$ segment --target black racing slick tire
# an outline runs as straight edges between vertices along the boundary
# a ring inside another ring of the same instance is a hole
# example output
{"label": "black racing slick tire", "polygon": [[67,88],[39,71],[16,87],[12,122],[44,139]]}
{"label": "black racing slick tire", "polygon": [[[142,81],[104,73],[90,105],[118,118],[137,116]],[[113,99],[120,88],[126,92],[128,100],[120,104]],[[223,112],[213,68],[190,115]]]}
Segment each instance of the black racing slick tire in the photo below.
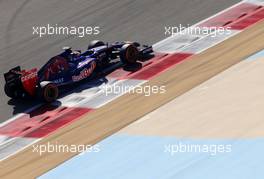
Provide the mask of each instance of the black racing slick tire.
{"label": "black racing slick tire", "polygon": [[120,53],[120,60],[125,64],[132,64],[136,63],[139,59],[139,52],[136,46],[132,44],[126,44],[122,46]]}
{"label": "black racing slick tire", "polygon": [[97,40],[94,40],[90,42],[88,46],[88,49],[90,49],[105,45],[105,43],[101,41]]}
{"label": "black racing slick tire", "polygon": [[43,101],[49,103],[56,101],[57,97],[58,99],[59,91],[57,85],[51,82],[43,82],[40,84],[40,88],[38,92],[38,97]]}

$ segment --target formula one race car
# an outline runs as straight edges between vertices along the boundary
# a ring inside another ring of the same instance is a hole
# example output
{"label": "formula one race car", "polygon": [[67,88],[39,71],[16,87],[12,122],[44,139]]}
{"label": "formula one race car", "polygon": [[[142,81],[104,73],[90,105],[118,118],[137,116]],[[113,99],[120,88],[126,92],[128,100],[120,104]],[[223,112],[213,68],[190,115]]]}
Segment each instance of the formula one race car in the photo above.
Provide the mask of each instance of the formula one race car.
{"label": "formula one race car", "polygon": [[103,71],[107,68],[111,68],[111,61],[116,61],[122,65],[120,66],[127,66],[135,64],[138,60],[142,59],[146,56],[150,55],[153,51],[151,46],[141,45],[136,42],[117,42],[110,44],[95,40],[90,43],[87,50],[83,53],[79,50],[73,50],[69,47],[65,47],[63,52],[53,57],[39,70],[35,68],[30,70],[21,70],[20,66],[15,67],[4,74],[6,83],[4,88],[6,95],[12,98],[19,98],[36,97],[46,102],[52,102],[56,100],[59,94],[59,87],[66,85],[75,83],[83,80],[92,78]]}

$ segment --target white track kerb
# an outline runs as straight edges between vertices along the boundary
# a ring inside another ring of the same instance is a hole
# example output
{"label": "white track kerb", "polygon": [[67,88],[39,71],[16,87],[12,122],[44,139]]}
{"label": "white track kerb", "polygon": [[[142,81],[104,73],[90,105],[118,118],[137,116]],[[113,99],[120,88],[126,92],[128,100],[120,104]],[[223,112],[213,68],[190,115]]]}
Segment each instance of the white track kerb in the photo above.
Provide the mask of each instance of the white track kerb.
{"label": "white track kerb", "polygon": [[[174,34],[174,36],[169,37],[153,45],[154,51],[158,53],[162,53],[171,54],[179,53],[198,54],[213,46],[220,43],[229,38],[241,32],[241,30],[232,30],[227,34],[218,34],[215,38],[209,35],[197,34],[186,34],[182,35],[178,34]],[[93,109],[99,108],[104,105],[114,100],[127,92],[128,91],[118,94],[104,95],[103,86],[107,84],[103,83],[96,87],[91,87],[91,84],[86,84],[79,87],[81,92],[73,93],[67,96],[60,99],[61,105],[67,107],[79,107]],[[0,160],[3,160],[11,156],[24,149],[41,140],[43,138],[16,137],[12,137],[8,136],[0,135]],[[114,78],[107,77],[108,82],[107,83],[108,86],[115,85],[123,87],[126,86],[132,86],[137,87],[147,82],[149,80],[129,79],[125,79],[121,80]],[[246,2],[247,3],[258,5],[264,5],[264,0],[249,0],[247,1],[243,1],[215,15],[192,26],[192,27],[196,27],[209,20],[229,10]],[[6,126],[11,122],[16,120],[22,115],[28,115],[28,112],[33,111],[41,105],[38,105],[33,108],[29,109],[23,113],[17,115],[8,120],[7,122],[0,124],[0,127]]]}

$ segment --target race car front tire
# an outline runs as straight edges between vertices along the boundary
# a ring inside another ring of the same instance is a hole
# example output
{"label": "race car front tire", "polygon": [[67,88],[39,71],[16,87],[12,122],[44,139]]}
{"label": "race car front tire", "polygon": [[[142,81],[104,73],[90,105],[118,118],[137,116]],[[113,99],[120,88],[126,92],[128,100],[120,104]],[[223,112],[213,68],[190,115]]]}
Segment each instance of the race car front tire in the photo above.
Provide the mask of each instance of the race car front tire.
{"label": "race car front tire", "polygon": [[59,94],[59,91],[57,85],[51,82],[42,82],[40,85],[40,87],[38,91],[38,97],[42,100],[48,103],[50,103],[56,101],[57,98]]}
{"label": "race car front tire", "polygon": [[132,44],[126,44],[122,46],[120,53],[120,60],[125,64],[132,64],[136,63],[139,59],[139,52],[136,46]]}

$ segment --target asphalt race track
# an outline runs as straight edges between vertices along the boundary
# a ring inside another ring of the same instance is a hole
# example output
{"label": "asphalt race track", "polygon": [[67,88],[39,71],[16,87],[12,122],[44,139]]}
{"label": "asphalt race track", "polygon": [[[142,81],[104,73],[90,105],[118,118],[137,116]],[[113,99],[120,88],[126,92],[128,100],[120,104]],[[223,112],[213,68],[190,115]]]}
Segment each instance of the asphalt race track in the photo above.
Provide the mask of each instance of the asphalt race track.
{"label": "asphalt race track", "polygon": [[[51,57],[60,51],[61,47],[68,45],[78,49],[84,50],[90,40],[95,39],[101,39],[105,41],[134,40],[144,43],[152,44],[165,38],[164,31],[164,26],[172,26],[193,24],[214,14],[238,2],[238,0],[224,0],[220,1],[214,0],[194,0],[190,1],[180,0],[166,0],[162,1],[154,0],[135,1],[127,0],[122,1],[112,0],[105,1],[93,0],[88,1],[82,0],[73,1],[67,0],[63,1],[55,0],[51,1],[31,0],[15,1],[17,0],[0,0],[0,69],[1,73],[5,72],[16,65],[20,65],[25,68],[38,67],[44,63]],[[41,38],[33,34],[32,26],[44,26],[48,24],[57,24],[63,26],[99,26],[101,31],[99,35],[81,37],[58,35],[46,36]],[[25,110],[36,104],[36,102],[29,102],[13,101],[6,97],[3,90],[0,90],[1,102],[0,106],[1,122],[5,121],[12,116]],[[1,76],[0,88],[3,89],[4,81],[2,74]]]}
{"label": "asphalt race track", "polygon": [[[96,81],[86,82],[79,87],[74,86],[72,93],[49,105],[45,105],[32,109],[37,102],[28,101],[26,102],[10,100],[2,93],[3,101],[2,121],[0,125],[0,157],[1,163],[0,178],[32,178],[38,176],[56,178],[55,175],[64,177],[70,175],[65,170],[65,165],[72,164],[80,169],[85,167],[89,169],[81,172],[83,177],[90,176],[94,178],[119,178],[125,174],[129,178],[149,178],[173,178],[181,173],[182,166],[180,158],[165,161],[168,157],[155,152],[160,147],[164,146],[165,137],[174,137],[171,144],[179,140],[188,142],[199,139],[198,143],[211,142],[211,144],[221,142],[218,138],[225,139],[237,152],[228,159],[239,157],[239,162],[227,162],[234,169],[232,177],[251,175],[252,168],[248,167],[237,175],[235,175],[241,166],[241,159],[247,164],[260,166],[254,169],[261,169],[261,157],[251,162],[251,155],[240,157],[246,149],[248,140],[244,140],[246,136],[258,137],[263,135],[261,117],[263,113],[257,111],[262,101],[261,78],[256,78],[251,76],[261,76],[260,61],[258,61],[259,66],[250,72],[249,68],[257,64],[248,56],[261,56],[260,51],[264,49],[263,38],[264,0],[249,0],[241,2],[231,8],[225,9],[236,2],[225,3],[219,6],[214,2],[201,2],[193,0],[189,2],[156,2],[150,1],[112,2],[105,3],[77,1],[61,4],[54,2],[47,3],[32,1],[17,3],[5,3],[0,0],[1,15],[6,17],[10,13],[10,19],[6,21],[6,29],[3,29],[3,43],[0,47],[3,52],[3,58],[10,61],[2,61],[3,73],[18,64],[26,68],[39,66],[52,56],[59,52],[62,46],[72,46],[76,49],[84,50],[91,39],[101,39],[109,41],[136,40],[143,43],[154,44],[155,57],[147,61],[140,61],[142,67],[136,71],[127,71],[121,68]],[[86,164],[72,163],[79,156],[77,152],[51,152],[39,153],[33,150],[37,146],[44,147],[51,143],[55,144],[74,145],[86,144],[90,145],[97,144],[101,145],[103,141],[108,141],[109,149],[121,146],[119,150],[108,151],[110,155],[104,156],[105,146],[98,158],[86,160]],[[67,27],[96,26],[100,27],[100,35],[82,37],[61,35],[47,35],[41,38],[33,34],[33,27],[47,26],[47,24]],[[149,97],[144,94],[126,93],[103,95],[104,83],[111,86],[116,85],[120,87],[140,85],[144,87],[151,85],[166,86],[166,93]],[[230,27],[230,31],[223,34],[216,32],[215,36],[203,34],[180,34],[166,39],[164,26],[188,26],[196,23],[195,27]],[[147,144],[150,140],[145,140],[147,136],[159,137],[153,141],[158,145],[144,155],[141,151],[147,151],[151,145]],[[158,112],[154,113],[175,101],[181,101],[172,108],[166,107],[177,114]],[[204,170],[213,165],[202,165],[196,162],[201,169],[196,171],[202,175],[203,170],[207,176],[208,170]],[[220,177],[229,172],[217,170],[216,172],[211,171],[212,176]],[[147,157],[152,160],[151,167],[147,169],[155,172],[146,172]],[[220,92],[215,92],[218,80],[211,82],[220,76],[224,77],[218,85]],[[132,163],[123,167],[116,167],[127,161],[121,158],[128,158]],[[188,160],[190,164],[201,159],[202,155],[194,155],[198,157]],[[143,150],[138,151],[132,149],[143,142]],[[187,172],[191,176],[195,176],[196,166]],[[141,140],[130,141],[128,146],[123,143],[134,137]],[[251,89],[250,84],[256,87],[256,92],[248,93]],[[256,156],[259,151],[257,146],[252,152]],[[102,172],[103,176],[96,174],[99,169],[107,172]],[[250,139],[252,144],[259,146],[258,142]],[[131,169],[132,165],[136,168],[130,171],[126,172],[126,167]],[[228,167],[222,161],[217,165]],[[231,90],[224,91],[228,83]],[[182,158],[185,167],[187,158]],[[148,118],[153,112],[156,117]],[[224,171],[224,167],[214,167]],[[250,97],[259,99],[253,102]],[[140,154],[145,157],[132,157]],[[223,9],[226,11],[213,15]],[[123,157],[118,159],[119,152]],[[160,158],[164,164],[158,163]],[[220,99],[215,101],[215,95]],[[132,158],[139,164],[133,163]],[[246,67],[243,72],[241,66]],[[143,172],[136,172],[139,168]],[[69,168],[68,171],[77,171]],[[238,112],[238,106],[242,112]],[[136,161],[140,160],[141,165]],[[197,91],[197,87],[202,89]],[[114,158],[114,162],[109,162]],[[257,172],[262,170],[253,170]]]}

